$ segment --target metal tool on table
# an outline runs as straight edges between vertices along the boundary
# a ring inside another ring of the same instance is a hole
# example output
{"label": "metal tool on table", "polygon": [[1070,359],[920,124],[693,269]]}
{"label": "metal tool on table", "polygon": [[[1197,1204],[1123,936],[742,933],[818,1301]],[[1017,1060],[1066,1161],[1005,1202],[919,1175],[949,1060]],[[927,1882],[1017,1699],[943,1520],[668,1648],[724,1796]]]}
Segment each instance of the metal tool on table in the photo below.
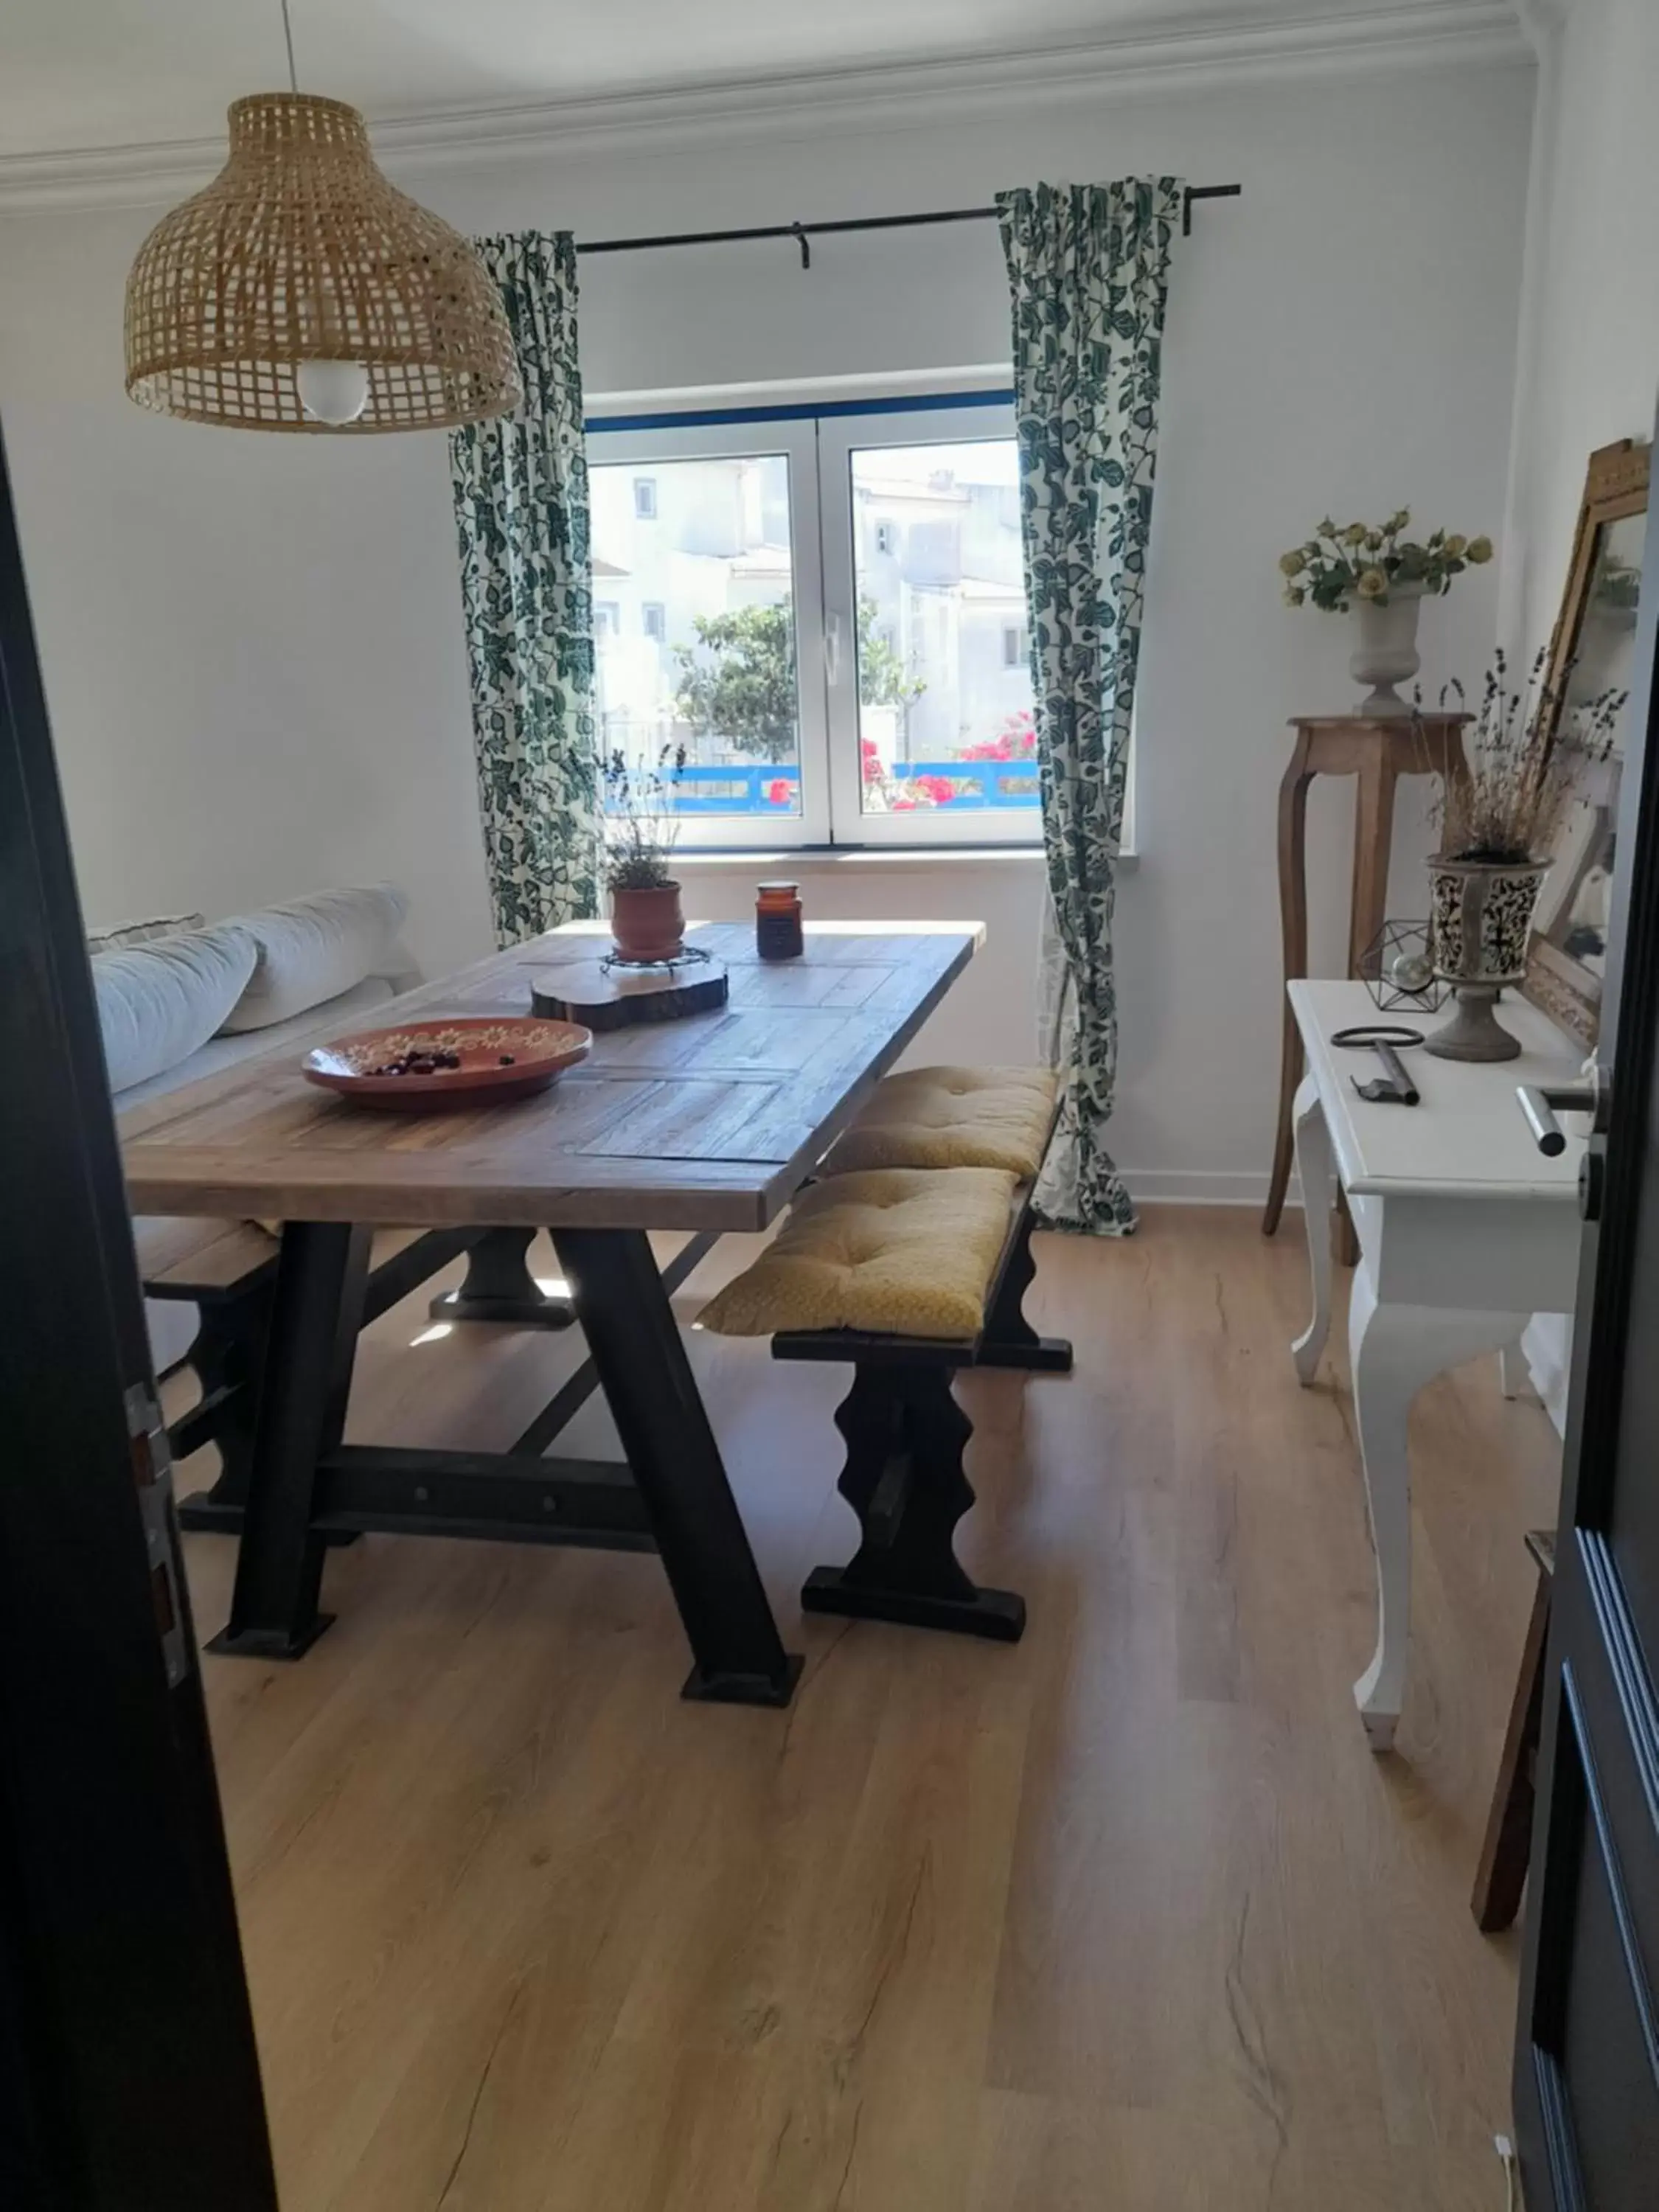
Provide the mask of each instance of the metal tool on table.
{"label": "metal tool on table", "polygon": [[1423,1033],[1408,1028],[1364,1024],[1331,1033],[1332,1045],[1352,1049],[1372,1049],[1382,1065],[1383,1075],[1363,1084],[1357,1076],[1352,1079],[1358,1095],[1370,1103],[1395,1103],[1413,1108],[1419,1103],[1420,1094],[1395,1049],[1423,1044]]}

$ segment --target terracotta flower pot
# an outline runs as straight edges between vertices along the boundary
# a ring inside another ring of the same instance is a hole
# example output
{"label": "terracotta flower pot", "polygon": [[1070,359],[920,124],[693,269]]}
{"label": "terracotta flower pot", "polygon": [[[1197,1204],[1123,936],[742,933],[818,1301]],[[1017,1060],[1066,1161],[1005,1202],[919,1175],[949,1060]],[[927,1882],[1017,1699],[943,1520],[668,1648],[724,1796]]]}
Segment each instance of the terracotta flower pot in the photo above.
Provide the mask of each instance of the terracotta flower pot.
{"label": "terracotta flower pot", "polygon": [[611,892],[613,937],[617,952],[625,959],[641,962],[665,961],[677,957],[683,951],[684,927],[681,889],[678,881],[645,888],[617,888]]}

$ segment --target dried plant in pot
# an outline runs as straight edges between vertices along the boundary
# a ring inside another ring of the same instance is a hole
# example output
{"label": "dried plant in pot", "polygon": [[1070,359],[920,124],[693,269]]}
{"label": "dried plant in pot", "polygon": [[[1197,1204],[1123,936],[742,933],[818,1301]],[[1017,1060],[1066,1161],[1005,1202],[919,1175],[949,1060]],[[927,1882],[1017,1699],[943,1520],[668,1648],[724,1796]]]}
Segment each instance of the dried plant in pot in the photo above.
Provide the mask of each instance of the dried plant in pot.
{"label": "dried plant in pot", "polygon": [[[1522,1045],[1496,1020],[1493,1006],[1501,991],[1523,981],[1534,907],[1564,815],[1577,802],[1578,781],[1589,766],[1608,757],[1626,693],[1607,691],[1564,714],[1562,696],[1544,675],[1546,655],[1539,654],[1523,689],[1510,688],[1506,657],[1499,651],[1487,676],[1480,708],[1466,745],[1468,769],[1447,781],[1437,804],[1440,848],[1429,860],[1431,955],[1436,975],[1452,988],[1457,1011],[1452,1021],[1425,1039],[1425,1049],[1442,1057],[1466,1061],[1498,1061],[1518,1056]],[[1463,707],[1463,690],[1454,684],[1441,702]]]}
{"label": "dried plant in pot", "polygon": [[654,758],[629,759],[617,748],[604,762],[605,874],[611,902],[612,933],[617,952],[623,960],[645,964],[669,962],[683,953],[684,925],[680,885],[672,869],[679,825],[674,811],[678,781],[685,763],[684,749],[665,745]]}

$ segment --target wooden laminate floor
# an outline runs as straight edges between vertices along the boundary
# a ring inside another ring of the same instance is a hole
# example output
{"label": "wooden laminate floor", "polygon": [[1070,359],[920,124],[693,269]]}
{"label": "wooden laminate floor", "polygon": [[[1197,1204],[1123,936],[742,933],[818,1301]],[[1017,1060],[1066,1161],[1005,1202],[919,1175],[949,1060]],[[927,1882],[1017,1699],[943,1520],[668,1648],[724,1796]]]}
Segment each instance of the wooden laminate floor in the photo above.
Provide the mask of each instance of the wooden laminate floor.
{"label": "wooden laminate floor", "polygon": [[[1516,1945],[1477,1934],[1466,1903],[1531,1589],[1522,1530],[1550,1516],[1557,1450],[1540,1411],[1502,1401],[1491,1359],[1437,1382],[1419,1403],[1413,1674],[1396,1755],[1373,1759],[1349,1696],[1372,1638],[1370,1553],[1340,1356],[1303,1393],[1285,1348],[1306,1316],[1298,1218],[1268,1245],[1245,1212],[1165,1210],[1127,1243],[1042,1238],[1034,1318],[1076,1339],[1073,1378],[966,1377],[979,1504],[963,1532],[970,1568],[1027,1595],[1031,1626],[1017,1649],[800,1617],[793,1596],[808,1567],[849,1550],[831,1413],[845,1377],[698,1334],[693,1351],[775,1604],[808,1669],[787,1714],[681,1705],[685,1653],[659,1567],[648,1558],[373,1538],[331,1560],[326,1592],[339,1623],[297,1667],[207,1660],[210,1702],[286,2212],[1498,2212]],[[426,1292],[365,1339],[351,1419],[356,1438],[505,1445],[579,1351],[570,1340],[464,1328],[417,1345]],[[223,1619],[230,1547],[187,1539],[201,1632]],[[733,1239],[680,1296],[682,1311],[744,1256]]]}

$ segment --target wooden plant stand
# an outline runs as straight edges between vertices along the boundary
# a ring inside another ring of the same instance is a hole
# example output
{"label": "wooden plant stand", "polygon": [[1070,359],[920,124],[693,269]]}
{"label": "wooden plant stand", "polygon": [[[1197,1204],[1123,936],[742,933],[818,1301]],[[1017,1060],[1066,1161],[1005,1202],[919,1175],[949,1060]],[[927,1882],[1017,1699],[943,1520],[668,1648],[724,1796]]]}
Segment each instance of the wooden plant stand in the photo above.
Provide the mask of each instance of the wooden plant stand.
{"label": "wooden plant stand", "polygon": [[[1355,775],[1358,779],[1347,975],[1357,975],[1360,957],[1381,929],[1385,917],[1396,784],[1401,776],[1462,771],[1464,714],[1379,718],[1352,715],[1293,718],[1296,741],[1279,788],[1278,860],[1285,981],[1307,975],[1306,817],[1308,789],[1317,775]],[[1261,1225],[1263,1236],[1273,1235],[1282,1213],[1293,1158],[1292,1103],[1304,1068],[1300,1036],[1286,998],[1282,1002],[1281,1079],[1272,1176]],[[1338,1257],[1351,1266],[1357,1255],[1352,1225],[1344,1211],[1336,1231]]]}

